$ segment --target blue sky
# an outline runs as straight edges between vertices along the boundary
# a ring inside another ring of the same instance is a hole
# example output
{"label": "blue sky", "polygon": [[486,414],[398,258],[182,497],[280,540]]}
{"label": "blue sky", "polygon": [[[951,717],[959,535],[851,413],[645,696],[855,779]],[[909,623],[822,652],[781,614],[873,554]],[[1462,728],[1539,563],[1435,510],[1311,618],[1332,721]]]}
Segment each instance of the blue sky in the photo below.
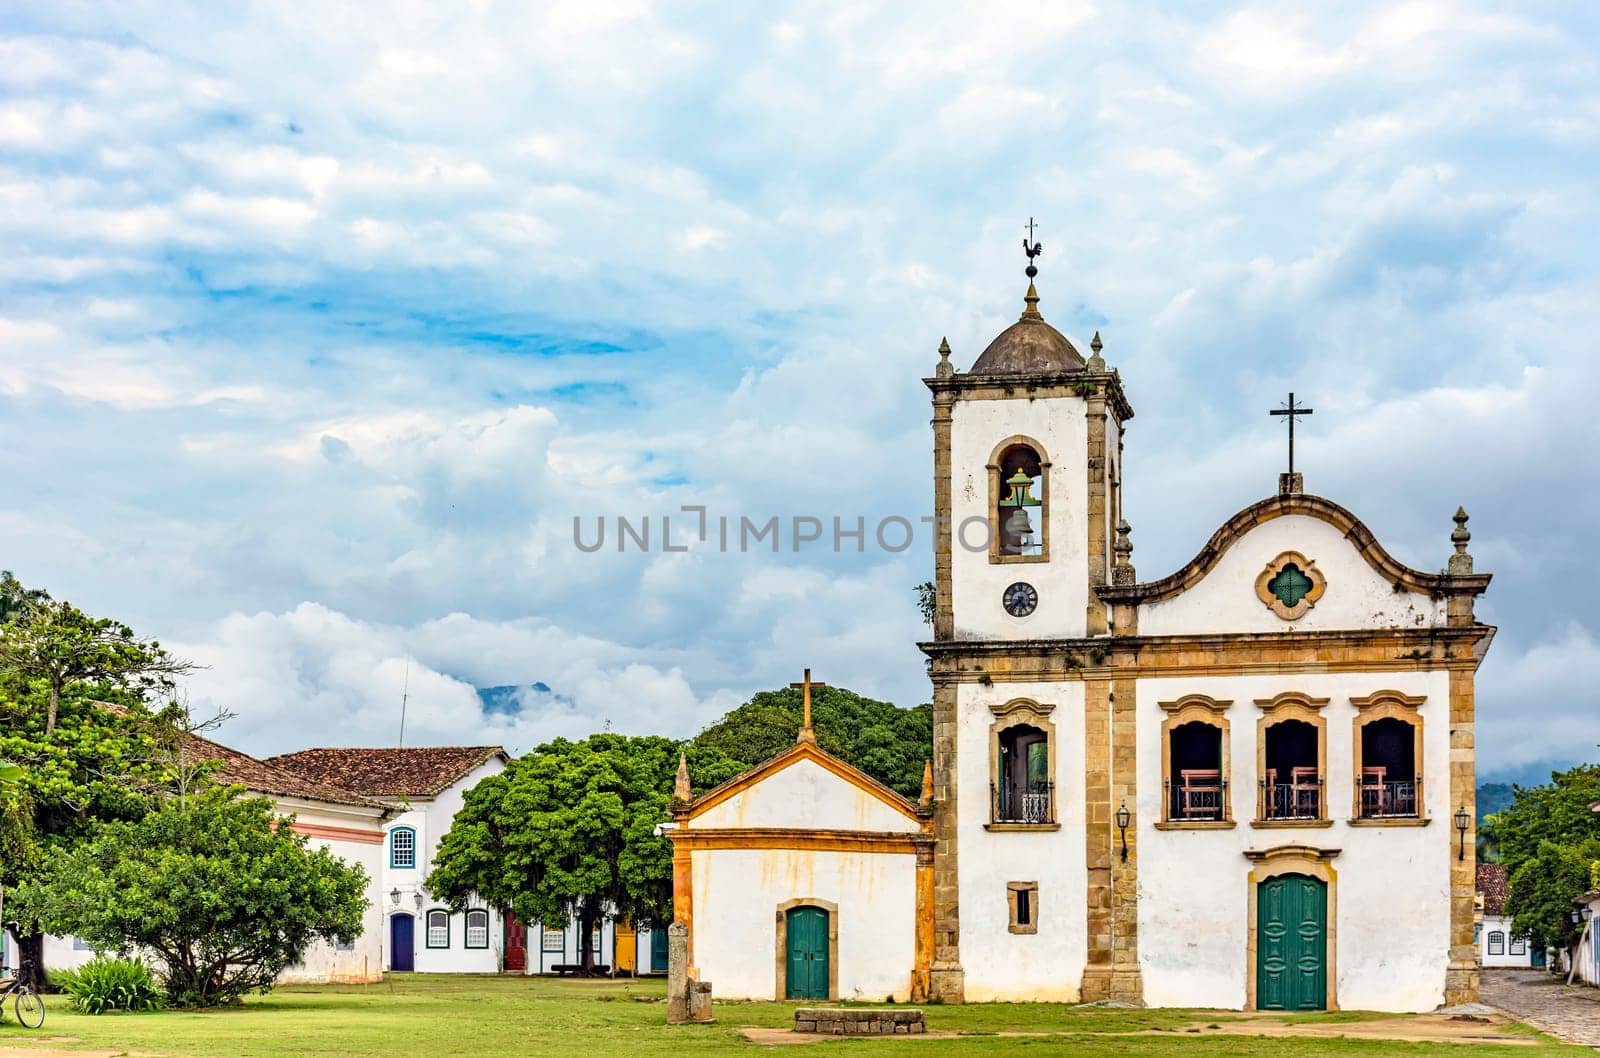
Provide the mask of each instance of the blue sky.
{"label": "blue sky", "polygon": [[[682,735],[809,664],[826,681],[907,704],[927,699],[912,586],[932,572],[928,554],[579,554],[570,546],[573,514],[674,512],[682,503],[751,516],[924,514],[931,503],[926,375],[946,334],[963,368],[1019,310],[1022,223],[1041,219],[1043,312],[1079,341],[1098,328],[1134,402],[1124,491],[1144,577],[1174,570],[1235,510],[1271,492],[1282,457],[1281,425],[1265,414],[1292,388],[1316,408],[1298,452],[1309,488],[1354,509],[1402,561],[1441,568],[1456,505],[1472,513],[1473,554],[1497,579],[1478,612],[1502,628],[1479,682],[1482,771],[1590,756],[1600,738],[1598,617],[1588,601],[1597,517],[1596,429],[1600,132],[1597,18],[1583,5],[1174,5],[709,5],[556,4],[178,6],[170,3],[0,4],[0,565],[92,609],[120,616],[208,665],[187,688],[192,701],[237,712],[224,737],[254,752],[392,740],[403,686],[416,739],[528,744],[599,726]],[[484,710],[475,688],[537,683],[517,709]]]}

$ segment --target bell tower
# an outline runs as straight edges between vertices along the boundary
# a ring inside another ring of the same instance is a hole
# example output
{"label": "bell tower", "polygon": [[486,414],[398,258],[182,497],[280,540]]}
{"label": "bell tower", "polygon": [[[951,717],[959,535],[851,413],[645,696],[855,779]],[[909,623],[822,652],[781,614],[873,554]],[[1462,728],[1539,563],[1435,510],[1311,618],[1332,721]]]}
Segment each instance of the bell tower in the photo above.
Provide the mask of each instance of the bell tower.
{"label": "bell tower", "polygon": [[[969,970],[963,963],[963,916],[981,939],[968,945],[975,994],[992,993],[1005,970],[997,968],[996,920],[1001,885],[1032,912],[1034,892],[1047,893],[1063,908],[1089,906],[1085,869],[1074,859],[1087,849],[1081,798],[1064,799],[1084,783],[1085,684],[1042,679],[1036,670],[1041,646],[1058,657],[1084,651],[1083,639],[1110,635],[1109,611],[1094,589],[1109,582],[1120,503],[1122,434],[1132,414],[1117,373],[1107,367],[1096,332],[1087,358],[1039,312],[1036,259],[1042,250],[1029,225],[1024,311],[961,373],[944,341],[934,376],[924,380],[932,393],[936,522],[934,642],[926,644],[933,684],[934,946],[929,994],[950,1003],[966,999]],[[1086,955],[1060,930],[1042,945],[1020,948],[1001,960],[1047,959],[1051,978],[1077,983]],[[1005,937],[1031,927],[1013,922]],[[964,891],[975,894],[963,909]]]}
{"label": "bell tower", "polygon": [[1124,424],[1133,416],[1116,371],[1107,369],[1097,331],[1086,360],[1068,338],[1044,320],[1035,281],[1040,244],[1024,240],[1029,281],[1020,318],[994,338],[966,373],[955,371],[946,342],[934,377],[925,380],[933,395],[935,445],[936,587],[935,639],[1038,639],[1103,635],[1109,631],[1108,610],[1092,590],[1108,581],[1115,527],[1120,516],[1121,444]]}

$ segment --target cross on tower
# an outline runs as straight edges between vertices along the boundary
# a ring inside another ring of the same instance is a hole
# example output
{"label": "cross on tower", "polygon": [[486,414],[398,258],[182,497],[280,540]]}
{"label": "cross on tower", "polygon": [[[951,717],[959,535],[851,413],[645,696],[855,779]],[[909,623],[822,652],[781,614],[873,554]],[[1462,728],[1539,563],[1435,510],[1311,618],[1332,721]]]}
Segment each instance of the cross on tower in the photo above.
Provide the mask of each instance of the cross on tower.
{"label": "cross on tower", "polygon": [[826,687],[825,683],[812,681],[810,668],[805,668],[803,682],[792,682],[789,687],[803,689],[803,721],[797,736],[797,742],[815,743],[816,741],[812,726],[811,691],[813,687]]}
{"label": "cross on tower", "polygon": [[1287,416],[1289,426],[1289,475],[1294,475],[1294,441],[1295,421],[1298,416],[1313,414],[1313,409],[1297,405],[1294,393],[1290,391],[1287,404],[1283,407],[1269,411],[1272,416]]}

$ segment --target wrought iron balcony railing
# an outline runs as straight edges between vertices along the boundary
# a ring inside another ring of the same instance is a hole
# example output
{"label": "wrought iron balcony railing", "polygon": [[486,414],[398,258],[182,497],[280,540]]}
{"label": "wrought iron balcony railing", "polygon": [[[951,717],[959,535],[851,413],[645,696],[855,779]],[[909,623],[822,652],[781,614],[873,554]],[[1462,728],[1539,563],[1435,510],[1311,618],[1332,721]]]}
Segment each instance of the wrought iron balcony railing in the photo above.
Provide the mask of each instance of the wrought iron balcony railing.
{"label": "wrought iron balcony railing", "polygon": [[1418,815],[1417,784],[1412,780],[1375,783],[1364,783],[1361,787],[1360,817],[1364,819],[1389,818],[1413,818]]}
{"label": "wrought iron balcony railing", "polygon": [[991,783],[992,821],[998,823],[1055,824],[1054,782],[1028,784]]}
{"label": "wrought iron balcony railing", "polygon": [[1320,775],[1303,777],[1288,783],[1271,783],[1261,780],[1258,811],[1259,818],[1268,820],[1319,819],[1323,817],[1323,779]]}

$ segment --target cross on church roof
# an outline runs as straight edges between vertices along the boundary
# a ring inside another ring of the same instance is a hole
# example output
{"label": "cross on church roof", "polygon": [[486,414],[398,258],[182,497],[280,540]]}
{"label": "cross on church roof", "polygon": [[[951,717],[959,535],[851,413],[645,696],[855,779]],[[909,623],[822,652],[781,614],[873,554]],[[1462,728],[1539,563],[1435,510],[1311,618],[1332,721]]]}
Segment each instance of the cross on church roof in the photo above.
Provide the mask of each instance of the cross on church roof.
{"label": "cross on church roof", "polygon": [[1313,414],[1313,409],[1302,406],[1296,404],[1295,394],[1291,390],[1286,406],[1269,411],[1272,416],[1287,416],[1289,426],[1289,473],[1292,477],[1294,473],[1294,437],[1295,421],[1298,416]]}
{"label": "cross on church roof", "polygon": [[825,683],[812,681],[810,668],[805,668],[803,682],[792,682],[789,687],[803,689],[803,720],[797,736],[797,742],[804,742],[815,743],[816,741],[812,726],[811,691],[813,687],[826,687]]}

